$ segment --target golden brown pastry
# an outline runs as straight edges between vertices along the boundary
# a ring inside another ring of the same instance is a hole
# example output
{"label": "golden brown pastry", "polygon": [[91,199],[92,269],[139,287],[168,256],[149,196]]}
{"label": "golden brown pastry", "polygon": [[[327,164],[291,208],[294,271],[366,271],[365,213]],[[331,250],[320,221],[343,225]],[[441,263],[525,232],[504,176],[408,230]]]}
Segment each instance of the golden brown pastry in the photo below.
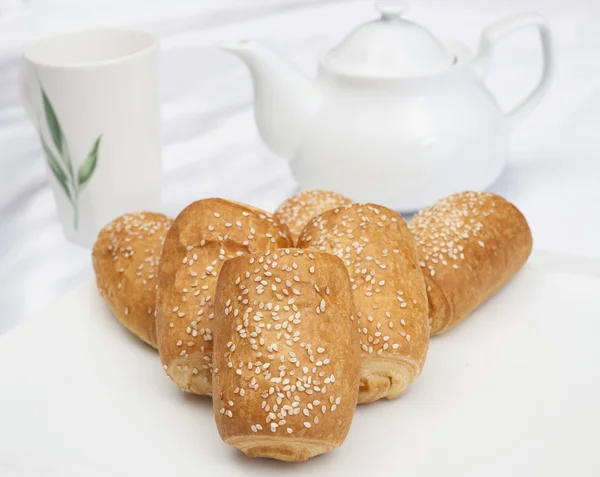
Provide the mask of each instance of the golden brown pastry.
{"label": "golden brown pastry", "polygon": [[156,349],[155,308],[158,265],[164,241],[172,220],[162,214],[149,212],[138,212],[123,215],[110,223],[100,232],[93,248],[92,259],[99,291],[115,316],[126,328]]}
{"label": "golden brown pastry", "polygon": [[525,218],[515,206],[495,194],[483,192],[464,192],[447,197],[420,212],[409,223],[409,229],[417,241],[420,264],[424,272],[429,300],[431,327],[432,334],[442,333],[459,322],[506,283],[525,263],[532,249],[532,235]]}
{"label": "golden brown pastry", "polygon": [[401,216],[392,210],[373,204],[353,204],[326,212],[314,218],[301,233],[298,244],[299,248],[311,248],[334,254],[342,259],[347,268],[352,286],[362,351],[359,403],[371,402],[383,398],[391,399],[400,395],[420,374],[427,354],[429,341],[429,329],[424,279],[418,263],[414,240]]}
{"label": "golden brown pastry", "polygon": [[267,457],[289,461],[301,461],[332,450],[343,442],[349,429],[357,402],[360,362],[359,339],[354,318],[354,309],[349,279],[343,263],[333,255],[294,249],[284,249],[232,259],[225,263],[218,280],[215,310],[214,335],[214,378],[213,405],[218,430],[223,440],[252,457]]}
{"label": "golden brown pastry", "polygon": [[274,213],[283,223],[287,225],[295,243],[297,243],[298,237],[306,224],[314,217],[326,211],[334,208],[351,204],[351,200],[337,193],[330,191],[314,189],[307,189],[299,192],[282,203]]}
{"label": "golden brown pastry", "polygon": [[292,242],[286,227],[270,214],[259,209],[222,199],[207,199],[195,202],[184,209],[174,221],[165,241],[159,272],[159,284],[157,296],[157,314],[156,319],[158,346],[162,363],[167,373],[182,390],[198,394],[211,395],[211,380],[213,336],[214,301],[217,277],[226,259],[254,252],[291,246]]}

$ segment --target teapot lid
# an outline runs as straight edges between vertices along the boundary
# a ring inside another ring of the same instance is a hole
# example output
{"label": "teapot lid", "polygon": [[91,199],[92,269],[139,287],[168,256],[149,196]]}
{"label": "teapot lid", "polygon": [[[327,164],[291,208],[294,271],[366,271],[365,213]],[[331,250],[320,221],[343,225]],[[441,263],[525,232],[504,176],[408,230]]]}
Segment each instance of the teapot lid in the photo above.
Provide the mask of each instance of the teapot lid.
{"label": "teapot lid", "polygon": [[383,1],[375,3],[376,8],[381,14],[380,18],[362,25],[355,29],[337,46],[324,55],[322,61],[324,66],[339,73],[367,77],[410,77],[431,75],[446,70],[455,62],[455,56],[446,49],[442,43],[423,27],[404,19],[403,14],[407,7],[407,3],[400,1]]}

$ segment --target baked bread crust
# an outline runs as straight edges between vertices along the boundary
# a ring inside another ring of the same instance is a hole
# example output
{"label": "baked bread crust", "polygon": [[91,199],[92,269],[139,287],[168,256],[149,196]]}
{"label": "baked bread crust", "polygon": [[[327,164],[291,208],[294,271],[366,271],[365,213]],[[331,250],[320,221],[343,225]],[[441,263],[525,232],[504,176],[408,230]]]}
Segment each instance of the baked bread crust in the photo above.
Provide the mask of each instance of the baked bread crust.
{"label": "baked bread crust", "polygon": [[431,334],[443,333],[461,321],[505,284],[524,264],[532,251],[532,235],[526,220],[520,211],[512,204],[501,197],[487,192],[462,192],[445,198],[415,215],[408,225],[417,243],[420,263],[425,277],[430,306]]}
{"label": "baked bread crust", "polygon": [[223,440],[252,457],[266,457],[289,461],[301,461],[333,449],[343,442],[349,429],[357,401],[360,364],[359,338],[354,318],[354,308],[349,277],[341,260],[330,254],[294,249],[284,249],[231,259],[222,268],[217,287],[214,327],[214,381],[213,404],[217,426]]}
{"label": "baked bread crust", "polygon": [[182,390],[198,394],[211,395],[211,372],[212,366],[214,299],[218,274],[227,259],[253,252],[291,246],[292,242],[286,227],[270,214],[262,210],[227,200],[215,198],[197,201],[185,208],[174,221],[165,241],[159,272],[156,325],[158,347],[162,363],[167,373]]}
{"label": "baked bread crust", "polygon": [[371,402],[383,398],[393,399],[403,393],[407,386],[419,376],[423,367],[428,349],[429,339],[428,309],[424,280],[418,262],[414,240],[401,216],[392,210],[373,204],[353,204],[326,212],[314,218],[302,231],[298,244],[299,248],[310,248],[334,254],[342,259],[349,273],[357,315],[357,323],[361,339],[361,375],[359,403]]}
{"label": "baked bread crust", "polygon": [[172,220],[162,214],[149,212],[137,212],[123,215],[108,224],[100,231],[92,252],[92,260],[99,292],[119,322],[130,331],[152,347],[156,348],[155,308],[158,267],[164,241]]}
{"label": "baked bread crust", "polygon": [[306,189],[299,192],[285,201],[276,209],[275,214],[283,223],[287,225],[295,244],[302,230],[312,218],[328,210],[339,207],[351,204],[353,201],[335,192],[325,190],[313,189]]}

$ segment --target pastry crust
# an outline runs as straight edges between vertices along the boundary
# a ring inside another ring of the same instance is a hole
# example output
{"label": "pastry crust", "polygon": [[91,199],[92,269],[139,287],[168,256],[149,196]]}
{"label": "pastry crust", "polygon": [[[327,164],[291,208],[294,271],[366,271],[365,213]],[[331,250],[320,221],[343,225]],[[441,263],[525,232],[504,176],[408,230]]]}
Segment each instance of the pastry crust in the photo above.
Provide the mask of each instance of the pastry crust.
{"label": "pastry crust", "polygon": [[92,260],[99,292],[115,316],[126,328],[152,347],[156,348],[155,309],[158,266],[164,241],[172,220],[162,214],[149,212],[137,212],[123,215],[106,225],[100,232],[92,250]]}
{"label": "pastry crust", "polygon": [[299,192],[282,203],[274,213],[286,226],[287,224],[295,244],[302,230],[312,218],[328,210],[339,207],[351,204],[353,201],[335,192],[316,189],[306,189]]}
{"label": "pastry crust", "polygon": [[259,209],[223,199],[207,199],[195,202],[184,209],[175,220],[166,238],[159,273],[156,322],[158,347],[162,363],[167,373],[182,390],[198,394],[211,395],[212,365],[214,302],[217,278],[223,264],[228,259],[253,252],[290,246],[292,242],[286,227],[270,214]]}
{"label": "pastry crust", "polygon": [[524,265],[532,250],[532,238],[530,229],[524,216],[514,205],[497,195],[485,192],[462,192],[445,198],[420,212],[409,222],[409,229],[417,241],[420,264],[424,272],[430,306],[431,334],[440,334],[457,324],[498,290]]}
{"label": "pastry crust", "polygon": [[343,442],[349,429],[357,401],[360,364],[359,338],[356,327],[350,282],[344,264],[334,255],[294,249],[285,249],[232,259],[226,262],[219,277],[216,296],[214,332],[214,383],[213,404],[217,426],[223,440],[252,457],[266,457],[289,461],[301,461],[333,449]]}
{"label": "pastry crust", "polygon": [[420,375],[428,350],[429,338],[428,309],[423,275],[418,264],[414,240],[401,216],[392,210],[373,204],[353,204],[331,210],[316,217],[305,227],[300,236],[298,246],[331,253],[341,258],[347,268],[352,286],[362,350],[361,375],[359,403],[371,402],[383,398],[393,399],[403,393],[407,386]]}

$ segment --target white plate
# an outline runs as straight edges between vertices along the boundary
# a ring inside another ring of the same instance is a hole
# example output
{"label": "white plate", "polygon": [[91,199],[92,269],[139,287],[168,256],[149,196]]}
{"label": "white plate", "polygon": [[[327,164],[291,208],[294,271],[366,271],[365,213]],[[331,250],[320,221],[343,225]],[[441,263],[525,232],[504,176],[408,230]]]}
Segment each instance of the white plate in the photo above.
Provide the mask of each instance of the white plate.
{"label": "white plate", "polygon": [[35,318],[0,338],[0,477],[77,476],[249,476],[309,475],[328,476],[356,475],[421,476],[599,476],[600,380],[600,264],[580,258],[537,252],[522,272],[503,290],[453,331],[432,340],[423,376],[399,399],[359,407],[345,445],[331,453],[299,465],[251,459],[221,442],[214,425],[210,399],[181,393],[163,372],[156,353],[122,329],[98,297],[93,283],[86,282]]}

